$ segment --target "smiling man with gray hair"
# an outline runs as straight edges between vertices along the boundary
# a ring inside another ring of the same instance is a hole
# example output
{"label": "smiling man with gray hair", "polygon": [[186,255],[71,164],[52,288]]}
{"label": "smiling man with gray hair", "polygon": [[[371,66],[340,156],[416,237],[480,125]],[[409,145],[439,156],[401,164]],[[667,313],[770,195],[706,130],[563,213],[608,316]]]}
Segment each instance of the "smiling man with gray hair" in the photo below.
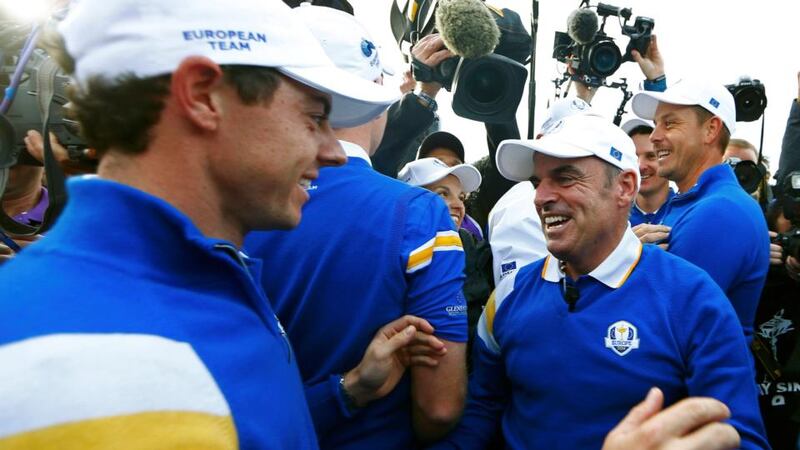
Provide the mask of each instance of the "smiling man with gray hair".
{"label": "smiling man with gray hair", "polygon": [[655,247],[642,245],[628,225],[628,214],[639,184],[638,164],[633,142],[620,128],[595,115],[573,115],[553,124],[551,131],[540,139],[503,141],[498,149],[497,165],[502,175],[517,182],[530,179],[536,189],[535,206],[543,225],[549,255],[503,278],[487,305],[480,320],[468,404],[460,426],[447,439],[459,448],[483,448],[499,428],[509,448],[600,448],[607,432],[653,387],[660,388],[668,405],[688,396],[709,396],[725,402],[733,412],[730,422],[742,436],[742,448],[766,448],[748,351],[728,300],[703,271]]}

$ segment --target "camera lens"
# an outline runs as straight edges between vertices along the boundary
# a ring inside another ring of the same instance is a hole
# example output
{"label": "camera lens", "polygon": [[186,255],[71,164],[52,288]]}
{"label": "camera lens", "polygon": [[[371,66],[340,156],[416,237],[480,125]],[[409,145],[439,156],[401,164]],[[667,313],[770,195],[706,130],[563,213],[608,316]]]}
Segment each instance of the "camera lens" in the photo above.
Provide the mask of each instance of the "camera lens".
{"label": "camera lens", "polygon": [[490,64],[483,64],[473,72],[465,86],[468,90],[469,96],[477,102],[486,104],[496,102],[503,94],[505,90],[503,81],[505,77],[503,73],[498,66]]}
{"label": "camera lens", "polygon": [[620,66],[622,58],[618,47],[611,40],[605,40],[596,43],[589,48],[587,58],[591,70],[599,77],[607,77],[613,74]]}
{"label": "camera lens", "polygon": [[754,87],[744,87],[739,90],[735,96],[736,111],[737,121],[756,121],[762,114],[766,105],[766,99],[762,92]]}

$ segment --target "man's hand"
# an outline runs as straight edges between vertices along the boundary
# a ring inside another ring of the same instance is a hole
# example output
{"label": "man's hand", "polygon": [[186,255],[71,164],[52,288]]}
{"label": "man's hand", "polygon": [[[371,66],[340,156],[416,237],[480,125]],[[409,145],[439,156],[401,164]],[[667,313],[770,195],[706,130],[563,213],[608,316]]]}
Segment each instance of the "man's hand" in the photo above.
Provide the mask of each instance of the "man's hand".
{"label": "man's hand", "polygon": [[[414,58],[420,62],[432,68],[436,67],[443,61],[455,55],[446,48],[440,34],[434,33],[426,36],[419,40],[413,47],[411,51]],[[441,83],[433,82],[421,82],[420,87],[421,91],[433,98],[434,98],[442,87]]]}
{"label": "man's hand", "polygon": [[[362,407],[372,401],[383,397],[393,390],[410,364],[435,365],[435,359],[431,356],[444,354],[445,344],[432,335],[433,327],[425,320],[409,314],[382,327],[375,335],[358,366],[346,373],[344,379],[344,388],[354,400],[357,407]],[[424,356],[410,356],[406,348],[421,346],[432,349]]]}
{"label": "man's hand", "polygon": [[797,98],[796,100],[799,105],[800,103],[800,70],[797,74],[798,84],[798,93]]}
{"label": "man's hand", "polygon": [[[782,265],[784,262],[782,256],[782,248],[780,245],[770,242],[770,265]],[[769,235],[770,239],[771,239],[777,236],[777,233],[773,231],[769,231]]]}
{"label": "man's hand", "polygon": [[[50,142],[54,157],[67,175],[77,174],[93,173],[95,169],[91,164],[71,160],[68,151],[58,140],[55,134],[50,132]],[[34,130],[29,130],[24,139],[26,149],[34,158],[43,163],[44,161],[44,141],[42,135],[38,132]],[[97,159],[97,155],[95,149],[84,149],[84,157],[91,160]]]}
{"label": "man's hand", "polygon": [[642,403],[633,408],[629,413],[607,436],[602,450],[626,450],[630,449],[649,450],[720,450],[739,448],[741,438],[732,426],[719,422],[730,417],[730,411],[724,404],[714,399],[694,397],[685,399],[660,412],[663,405],[663,394],[658,388],[652,388]]}
{"label": "man's hand", "polygon": [[642,243],[646,244],[649,243],[659,243],[659,246],[666,250],[667,244],[661,243],[668,239],[671,228],[664,225],[647,224],[643,223],[632,228],[632,230]]}
{"label": "man's hand", "polygon": [[[42,237],[42,235],[38,235],[26,236],[10,236],[16,244],[23,249],[25,248]],[[0,242],[0,265],[11,259],[16,255],[16,252],[10,248],[4,243]]]}
{"label": "man's hand", "polygon": [[407,93],[412,92],[416,85],[416,82],[413,77],[411,70],[406,70],[403,74],[403,80],[399,87],[402,94],[406,94]]}
{"label": "man's hand", "polygon": [[641,70],[647,80],[654,80],[664,75],[665,74],[663,58],[658,48],[656,35],[652,35],[646,54],[646,56],[642,56],[637,50],[632,50],[631,54],[634,60],[638,63]]}

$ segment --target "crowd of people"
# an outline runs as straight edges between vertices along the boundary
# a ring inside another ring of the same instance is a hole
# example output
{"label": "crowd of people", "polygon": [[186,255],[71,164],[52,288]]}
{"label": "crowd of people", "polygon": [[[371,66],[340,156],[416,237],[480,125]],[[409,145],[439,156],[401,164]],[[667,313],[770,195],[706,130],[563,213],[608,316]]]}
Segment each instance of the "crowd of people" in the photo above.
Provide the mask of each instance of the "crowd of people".
{"label": "crowd of people", "polygon": [[[736,164],[766,164],[753,144],[733,137],[737,125],[735,99],[721,83],[686,79],[669,84],[655,36],[646,53],[632,52],[645,80],[630,104],[635,117],[618,126],[590,105],[597,88],[575,81],[576,94],[554,102],[536,139],[521,139],[516,123],[486,124],[489,156],[469,165],[456,130],[440,130],[436,113],[439,82],[410,80],[400,92],[383,85],[388,71],[372,36],[348,10],[271,0],[117,0],[81,0],[45,39],[48,51],[75,80],[69,105],[97,162],[96,173],[69,178],[69,199],[56,224],[42,234],[4,236],[0,249],[0,404],[0,448],[413,449],[569,448],[638,449],[797,449],[800,426],[800,350],[795,329],[800,315],[800,261],[772,239],[798,225],[788,208],[772,198],[768,168],[760,172],[759,189],[749,194],[737,180]],[[49,199],[41,167],[13,166],[2,198],[5,214],[26,225],[42,224]],[[785,185],[800,144],[800,72],[776,184]],[[439,35],[432,32],[411,49],[416,61],[432,68],[452,56]],[[57,139],[31,131],[24,140],[30,154],[41,159],[46,138],[63,161],[69,159]]]}

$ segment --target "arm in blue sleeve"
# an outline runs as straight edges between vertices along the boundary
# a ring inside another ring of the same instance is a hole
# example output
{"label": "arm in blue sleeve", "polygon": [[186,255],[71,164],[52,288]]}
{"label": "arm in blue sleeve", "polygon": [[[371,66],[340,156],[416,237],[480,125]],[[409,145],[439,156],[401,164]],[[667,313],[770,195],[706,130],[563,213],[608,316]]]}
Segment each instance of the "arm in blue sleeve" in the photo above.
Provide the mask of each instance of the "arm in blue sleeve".
{"label": "arm in blue sleeve", "polygon": [[354,416],[347,406],[339,388],[339,379],[341,375],[335,374],[323,381],[312,384],[305,384],[304,388],[305,390],[306,400],[309,407],[316,432],[320,438],[326,435],[338,425],[348,420]]}
{"label": "arm in blue sleeve", "polygon": [[732,414],[729,422],[739,432],[743,449],[769,449],[760,412],[751,358],[744,338],[733,310],[725,295],[712,282],[705,282],[687,290],[686,306],[676,313],[683,318],[675,322],[687,326],[679,332],[686,358],[689,377],[687,383],[689,396],[705,396],[718,399],[728,406]]}
{"label": "arm in blue sleeve", "polygon": [[666,90],[667,86],[666,80],[666,76],[664,75],[653,80],[649,80],[645,79],[643,85],[645,91],[649,91],[662,92]]}
{"label": "arm in blue sleeve", "polygon": [[500,437],[502,417],[510,398],[511,389],[505,371],[505,365],[496,343],[487,331],[485,311],[478,324],[479,332],[473,348],[473,371],[469,379],[467,405],[458,427],[432,448],[437,449],[486,449]]}

